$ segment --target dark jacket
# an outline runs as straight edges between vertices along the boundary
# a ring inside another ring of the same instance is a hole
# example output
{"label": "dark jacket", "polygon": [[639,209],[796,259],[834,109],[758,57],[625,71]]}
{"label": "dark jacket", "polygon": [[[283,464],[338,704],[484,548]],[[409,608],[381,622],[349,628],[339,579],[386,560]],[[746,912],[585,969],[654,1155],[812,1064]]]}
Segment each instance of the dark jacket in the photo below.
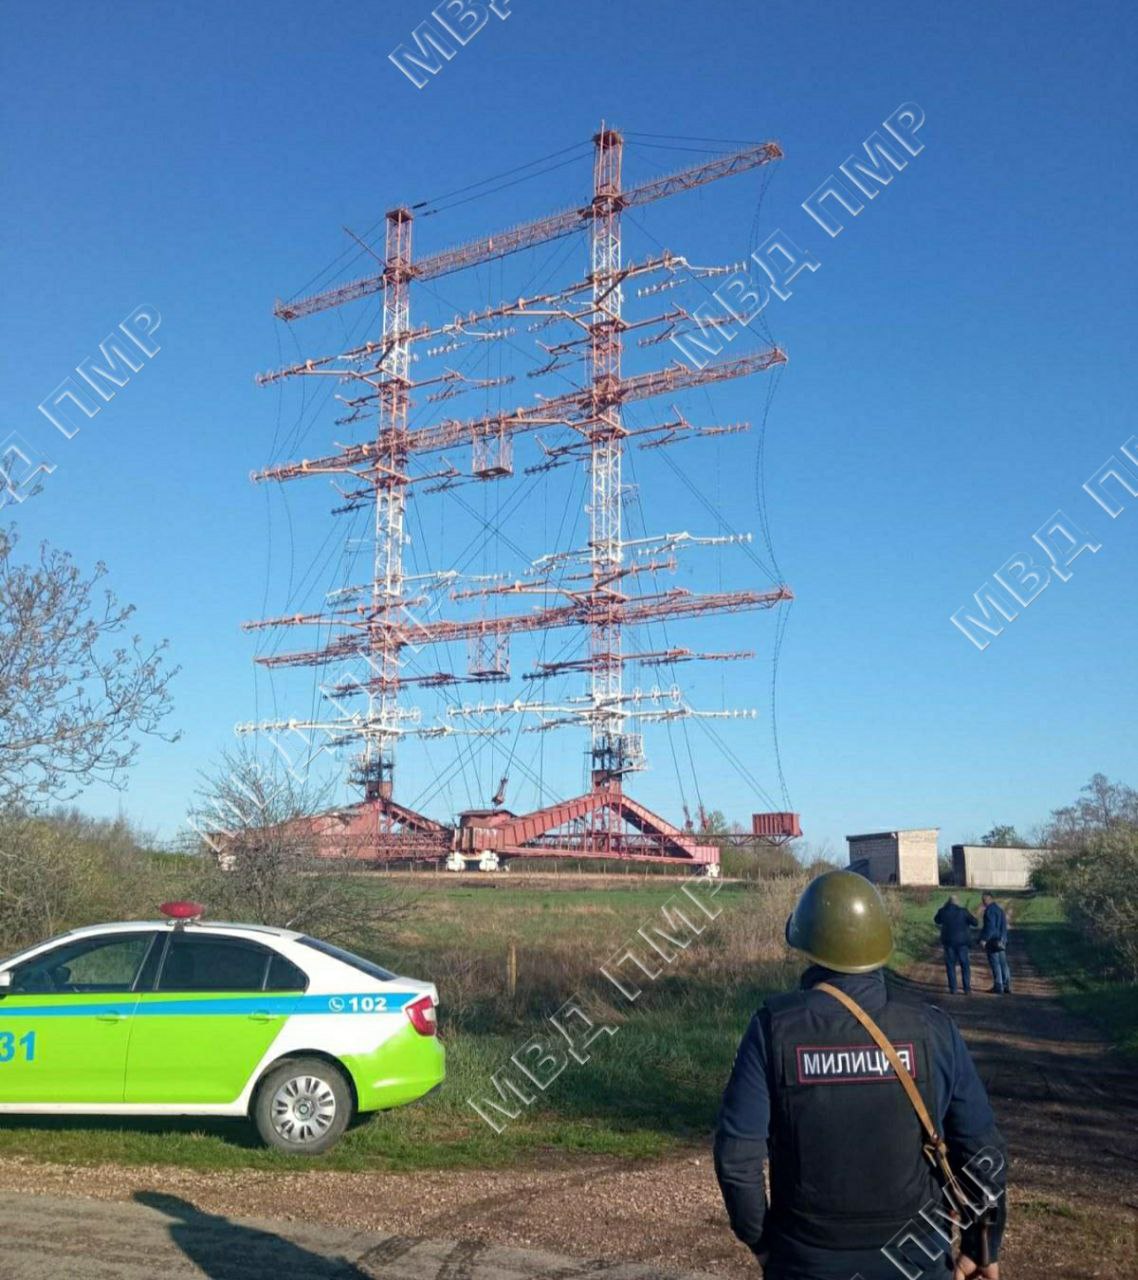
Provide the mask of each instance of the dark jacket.
{"label": "dark jacket", "polygon": [[991,901],[985,907],[983,917],[982,928],[979,941],[988,945],[987,950],[1006,948],[1008,937],[1008,923],[1005,911],[997,902]]}
{"label": "dark jacket", "polygon": [[[783,1111],[772,1103],[779,1087],[770,1049],[770,1012],[765,1007],[753,1017],[740,1045],[719,1113],[714,1144],[715,1169],[734,1233],[757,1253],[769,1251],[778,1275],[816,1280],[846,1280],[860,1271],[865,1280],[898,1276],[897,1266],[880,1252],[888,1239],[873,1249],[820,1248],[780,1229],[777,1208],[769,1215],[763,1180],[763,1162],[774,1147],[785,1151],[796,1135],[778,1132]],[[951,1163],[958,1174],[972,1157],[987,1147],[1007,1157],[984,1087],[956,1026],[945,1012],[932,1005],[919,1005],[929,1048],[934,1121],[948,1144]],[[829,1020],[855,1044],[870,1043],[867,1035],[832,997],[809,989],[823,979],[847,992],[872,1016],[880,1013],[889,999],[883,969],[864,975],[841,975],[814,965],[802,976],[801,991],[819,1017]],[[875,1178],[872,1153],[837,1149],[798,1151],[800,1164],[815,1160],[829,1169],[837,1158],[849,1163],[849,1181]],[[989,1232],[990,1258],[997,1259],[1007,1199],[1001,1196]],[[979,1257],[979,1228],[971,1227],[964,1235],[964,1250],[975,1258]],[[1002,1193],[1006,1170],[1001,1170],[990,1180]],[[863,1087],[886,1089],[887,1083]]]}
{"label": "dark jacket", "polygon": [[934,918],[934,924],[939,925],[942,944],[946,946],[962,946],[970,944],[969,927],[978,927],[978,922],[968,909],[947,901],[937,912]]}

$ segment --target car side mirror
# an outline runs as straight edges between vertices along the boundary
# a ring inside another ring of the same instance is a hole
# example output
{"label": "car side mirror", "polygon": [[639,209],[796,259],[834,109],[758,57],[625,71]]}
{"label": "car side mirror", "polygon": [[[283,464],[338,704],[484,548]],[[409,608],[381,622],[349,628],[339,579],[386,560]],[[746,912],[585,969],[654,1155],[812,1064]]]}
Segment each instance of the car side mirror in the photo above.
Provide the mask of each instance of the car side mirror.
{"label": "car side mirror", "polygon": [[13,981],[13,973],[10,971],[0,972],[0,998],[11,989]]}

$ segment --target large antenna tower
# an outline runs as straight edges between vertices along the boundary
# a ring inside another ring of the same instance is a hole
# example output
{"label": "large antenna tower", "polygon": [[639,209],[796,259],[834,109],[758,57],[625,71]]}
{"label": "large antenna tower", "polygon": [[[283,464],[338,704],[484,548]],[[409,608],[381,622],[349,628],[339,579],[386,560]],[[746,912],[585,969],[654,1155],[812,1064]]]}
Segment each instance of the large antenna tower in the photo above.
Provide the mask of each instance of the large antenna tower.
{"label": "large antenna tower", "polygon": [[[348,389],[341,425],[375,421],[374,436],[313,459],[273,466],[254,474],[254,480],[282,482],[316,475],[333,478],[344,500],[338,510],[373,513],[372,581],[329,592],[326,608],[247,623],[247,629],[290,627],[325,629],[331,637],[320,646],[258,657],[265,667],[310,666],[333,674],[321,687],[334,712],[326,717],[268,721],[238,729],[323,735],[333,745],[355,744],[351,781],[362,789],[362,801],[324,816],[319,826],[330,850],[372,861],[446,856],[456,870],[471,856],[487,869],[510,857],[575,856],[693,863],[717,874],[719,848],[645,810],[624,792],[625,776],[645,766],[641,735],[628,725],[755,714],[691,708],[678,688],[626,689],[627,665],[658,668],[689,660],[727,661],[750,653],[625,649],[625,629],[650,622],[770,608],[792,598],[789,589],[703,593],[636,589],[637,579],[675,568],[677,554],[699,546],[744,541],[741,535],[699,537],[680,530],[628,540],[623,527],[625,451],[746,429],[746,424],[696,427],[680,412],[653,425],[629,428],[624,406],[768,370],[786,361],[777,346],[709,363],[697,370],[680,363],[626,377],[621,366],[626,334],[642,329],[641,345],[649,346],[695,322],[682,305],[633,321],[623,314],[628,282],[659,278],[638,293],[662,292],[686,278],[724,273],[732,268],[697,268],[666,250],[639,263],[622,260],[621,212],[772,163],[783,154],[774,142],[748,147],[627,189],[622,184],[623,137],[603,125],[594,137],[593,188],[589,202],[425,257],[412,256],[413,213],[403,205],[388,211],[382,271],[276,307],[276,316],[290,323],[379,293],[383,301],[381,335],[343,352],[310,358],[259,377],[261,385],[292,377],[331,378]],[[588,469],[588,544],[540,555],[513,581],[452,571],[411,575],[404,571],[405,515],[416,488],[445,492],[465,482],[495,482],[513,474],[513,440],[544,428],[556,432],[528,473],[581,461]],[[587,794],[520,816],[502,807],[506,777],[490,808],[465,811],[455,825],[437,821],[395,800],[397,743],[404,737],[494,736],[519,715],[535,731],[577,726],[588,732],[592,783]],[[505,341],[511,319],[556,340],[537,339],[547,358],[542,374],[582,359],[589,375],[581,387],[510,410],[412,426],[412,401],[440,402],[477,388],[513,380],[476,380],[446,365],[445,356],[469,343]],[[503,301],[441,323],[413,324],[411,287],[583,231],[591,250],[587,276],[549,292]],[[424,725],[407,689],[493,683],[508,680],[510,635],[580,627],[588,634],[584,657],[539,663],[529,679],[576,672],[586,679],[582,693],[565,699],[456,702],[441,721]],[[495,601],[532,594],[559,601],[526,611],[479,617],[428,616],[427,607],[447,592],[451,601]],[[467,671],[407,674],[405,653],[459,641],[468,644]],[[457,468],[446,454],[469,449],[469,470]]]}

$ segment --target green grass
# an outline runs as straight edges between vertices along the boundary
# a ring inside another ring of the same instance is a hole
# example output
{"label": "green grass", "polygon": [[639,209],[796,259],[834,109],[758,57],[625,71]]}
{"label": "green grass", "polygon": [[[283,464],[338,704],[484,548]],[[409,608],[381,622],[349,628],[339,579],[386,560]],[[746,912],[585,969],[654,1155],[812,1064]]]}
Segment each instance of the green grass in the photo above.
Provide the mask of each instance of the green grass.
{"label": "green grass", "polygon": [[[1073,1013],[1092,1022],[1112,1042],[1128,1054],[1138,1054],[1138,986],[1113,977],[1108,957],[1067,922],[1058,898],[1029,891],[1002,892],[998,899],[1011,913],[1013,929],[1019,931],[1034,966],[1055,984],[1062,1004]],[[894,929],[897,943],[892,966],[903,971],[917,960],[927,958],[936,940],[931,918],[950,890],[901,891],[901,916]],[[955,890],[958,901],[980,918],[982,910],[979,891]],[[983,957],[978,954],[975,962],[983,964]]]}
{"label": "green grass", "polygon": [[[660,922],[659,909],[679,887],[656,879],[620,888],[473,887],[423,877],[413,910],[378,958],[404,972],[439,982],[449,1071],[443,1088],[419,1103],[363,1120],[318,1166],[346,1170],[396,1170],[498,1166],[577,1153],[654,1158],[707,1139],[742,1031],[767,992],[786,985],[788,970],[780,958],[728,965],[732,916],[756,911],[756,892],[744,886],[722,885],[714,901],[724,915],[655,982],[639,979],[645,994],[630,1005],[598,976],[598,968],[634,937],[639,926]],[[297,1169],[299,1162],[261,1148],[248,1125],[234,1122],[7,1117],[0,1120],[0,1153],[68,1163],[173,1164],[197,1168]],[[557,1037],[544,1018],[576,992],[592,993],[597,1018],[619,1027],[593,1044],[589,1063],[569,1065],[544,1093],[499,1135],[479,1118],[467,1101],[491,1094],[490,1077],[536,1032]],[[518,950],[518,990],[512,997],[505,991],[506,951],[512,941]],[[771,905],[771,937],[780,932],[783,907]],[[456,958],[473,969],[451,973]]]}
{"label": "green grass", "polygon": [[[678,891],[677,881],[629,876],[629,884],[584,887],[567,875],[565,886],[494,879],[475,886],[424,875],[412,886],[413,908],[377,957],[401,972],[438,981],[442,999],[442,1030],[448,1053],[448,1080],[430,1099],[364,1120],[317,1166],[345,1170],[408,1171],[433,1168],[485,1168],[585,1154],[656,1158],[706,1140],[743,1028],[766,994],[789,985],[800,966],[782,959],[778,938],[788,905],[772,886],[723,885],[715,900],[724,915],[656,982],[641,981],[645,995],[629,1006],[598,975],[598,968],[648,923],[660,923],[659,908]],[[68,1163],[170,1164],[203,1169],[249,1168],[286,1171],[309,1166],[262,1148],[243,1122],[6,1117],[0,1120],[0,1153]],[[1102,961],[1065,922],[1055,899],[1025,894],[1005,894],[1035,963],[1056,982],[1071,1011],[1095,1020],[1119,1045],[1138,1051],[1136,990],[1103,977]],[[571,1064],[502,1134],[495,1133],[472,1111],[467,1098],[487,1096],[489,1079],[532,1034],[552,1032],[544,1017],[579,990],[598,1000],[598,1015],[619,1028],[595,1041],[588,1064]],[[928,956],[936,941],[931,919],[947,890],[891,893],[897,915],[894,967],[903,969]],[[511,942],[517,951],[518,987],[512,997],[506,990],[506,955]],[[360,877],[360,893],[381,891],[384,879]],[[752,955],[746,925],[757,920],[759,950]],[[977,912],[979,893],[959,892],[960,900]]]}
{"label": "green grass", "polygon": [[1096,1024],[1107,1037],[1127,1054],[1138,1055],[1138,985],[1122,981],[1111,974],[1108,958],[1065,919],[1060,902],[1054,896],[1025,896],[1017,908],[1015,925],[1021,930],[1032,962],[1057,985],[1063,1004],[1074,1013]]}
{"label": "green grass", "polygon": [[[561,940],[579,945],[618,946],[624,929],[632,932],[678,891],[676,883],[642,882],[629,887],[601,889],[581,888],[551,889],[500,884],[491,880],[484,886],[464,885],[450,886],[425,877],[411,886],[416,903],[409,919],[403,922],[388,951],[393,962],[409,948],[449,946],[460,940],[465,948],[486,952],[501,948],[510,939],[521,945],[544,945]],[[716,897],[724,901],[738,896],[739,886],[724,885]]]}

